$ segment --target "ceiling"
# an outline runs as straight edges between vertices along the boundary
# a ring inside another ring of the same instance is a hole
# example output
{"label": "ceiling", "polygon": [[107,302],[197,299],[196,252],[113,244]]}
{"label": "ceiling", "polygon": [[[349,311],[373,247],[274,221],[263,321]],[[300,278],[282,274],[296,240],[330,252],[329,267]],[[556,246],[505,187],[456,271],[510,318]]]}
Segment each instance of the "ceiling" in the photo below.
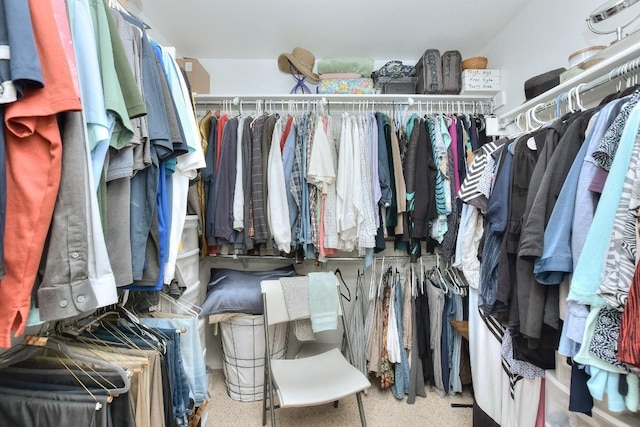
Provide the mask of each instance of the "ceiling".
{"label": "ceiling", "polygon": [[464,57],[475,55],[498,34],[503,27],[529,4],[532,0],[438,0],[325,0],[317,2],[282,0],[238,0],[234,1],[196,0],[129,0],[129,10],[138,15],[150,25],[160,41],[176,47],[178,55],[206,59],[275,59],[281,52],[290,52],[295,45],[311,50],[318,58],[334,56],[362,56],[377,59],[417,59],[426,48],[439,48],[441,52],[451,49],[459,49]]}

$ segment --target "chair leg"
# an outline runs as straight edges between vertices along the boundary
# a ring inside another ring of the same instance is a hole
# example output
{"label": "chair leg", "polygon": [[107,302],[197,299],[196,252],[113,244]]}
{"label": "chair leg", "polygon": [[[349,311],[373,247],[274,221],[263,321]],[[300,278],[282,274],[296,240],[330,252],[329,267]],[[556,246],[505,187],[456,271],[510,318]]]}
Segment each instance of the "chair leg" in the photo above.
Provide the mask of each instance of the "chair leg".
{"label": "chair leg", "polygon": [[271,423],[271,427],[276,427],[275,410],[274,396],[273,387],[273,382],[270,374],[268,379],[269,381],[269,401],[270,407]]}
{"label": "chair leg", "polygon": [[267,373],[267,369],[266,365],[264,369],[263,390],[263,401],[262,426],[266,426],[266,419],[267,399],[267,386],[268,378]]}
{"label": "chair leg", "polygon": [[361,394],[361,392],[357,392],[356,395],[358,406],[361,422],[362,427],[366,427],[367,424],[366,421],[363,404]]}

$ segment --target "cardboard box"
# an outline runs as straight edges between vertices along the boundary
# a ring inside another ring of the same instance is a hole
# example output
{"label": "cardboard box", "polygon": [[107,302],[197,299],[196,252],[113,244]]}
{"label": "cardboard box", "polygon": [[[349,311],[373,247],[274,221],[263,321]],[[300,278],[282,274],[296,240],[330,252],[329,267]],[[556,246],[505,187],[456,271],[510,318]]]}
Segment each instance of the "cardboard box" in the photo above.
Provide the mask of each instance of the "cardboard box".
{"label": "cardboard box", "polygon": [[199,94],[206,94],[210,93],[210,75],[198,60],[194,58],[186,58],[177,58],[177,62],[180,67],[184,69],[187,75],[192,92]]}

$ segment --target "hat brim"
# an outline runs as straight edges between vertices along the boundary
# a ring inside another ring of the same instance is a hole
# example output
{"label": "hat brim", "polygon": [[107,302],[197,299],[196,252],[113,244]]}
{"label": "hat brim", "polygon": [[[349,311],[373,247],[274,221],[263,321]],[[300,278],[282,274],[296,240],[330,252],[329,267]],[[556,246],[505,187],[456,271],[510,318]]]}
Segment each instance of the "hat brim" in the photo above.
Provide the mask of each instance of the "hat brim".
{"label": "hat brim", "polygon": [[282,53],[278,58],[278,67],[280,71],[287,74],[291,74],[290,65],[294,67],[297,72],[303,75],[309,79],[315,82],[319,82],[320,78],[318,74],[307,68],[295,58],[295,57],[288,53]]}

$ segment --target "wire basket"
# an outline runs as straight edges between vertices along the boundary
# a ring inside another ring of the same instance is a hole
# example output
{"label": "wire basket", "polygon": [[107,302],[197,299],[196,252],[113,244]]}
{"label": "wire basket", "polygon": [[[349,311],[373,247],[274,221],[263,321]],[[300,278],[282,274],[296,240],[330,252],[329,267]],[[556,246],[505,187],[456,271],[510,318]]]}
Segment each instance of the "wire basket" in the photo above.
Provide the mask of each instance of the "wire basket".
{"label": "wire basket", "polygon": [[[234,400],[246,402],[258,401],[263,398],[265,344],[264,339],[264,315],[253,315],[236,317],[220,323],[223,353],[223,368],[228,395]],[[287,323],[269,326],[269,335],[272,358],[280,359],[285,357],[287,349]]]}
{"label": "wire basket", "polygon": [[466,59],[462,61],[462,70],[471,69],[486,69],[488,61],[487,57],[479,56],[471,57]]}

